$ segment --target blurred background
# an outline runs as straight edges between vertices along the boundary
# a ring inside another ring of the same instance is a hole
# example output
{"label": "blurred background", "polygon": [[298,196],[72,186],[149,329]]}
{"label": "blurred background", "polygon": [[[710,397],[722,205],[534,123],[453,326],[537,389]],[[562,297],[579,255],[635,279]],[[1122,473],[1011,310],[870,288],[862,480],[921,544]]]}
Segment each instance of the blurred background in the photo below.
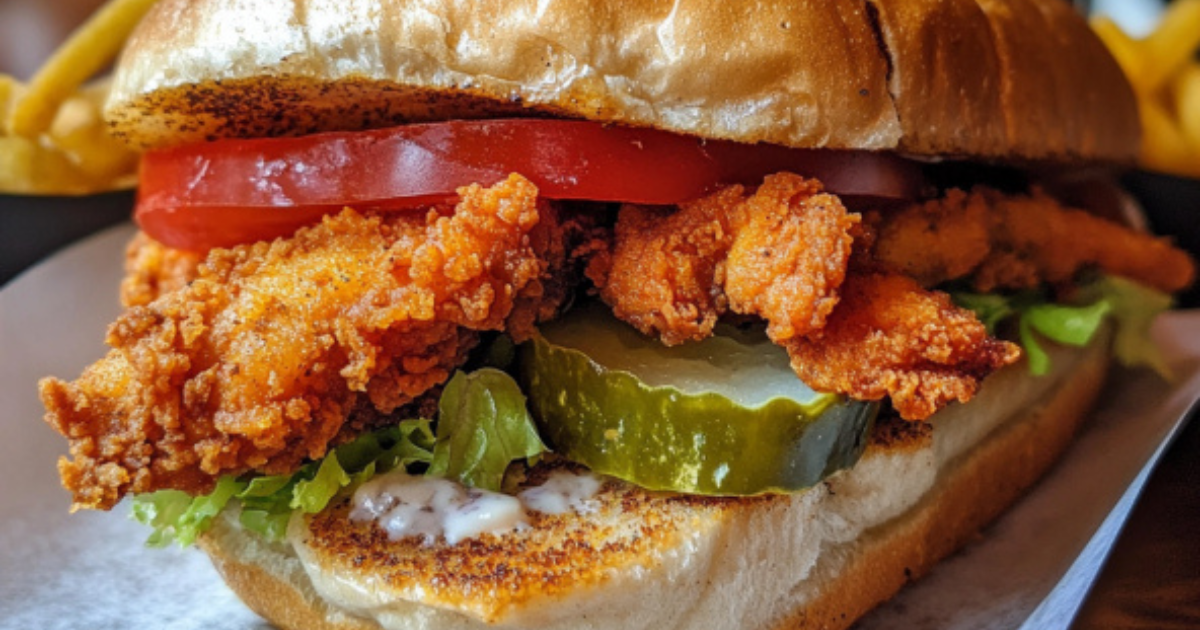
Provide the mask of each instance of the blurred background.
{"label": "blurred background", "polygon": [[[1169,628],[1200,627],[1200,546],[1193,541],[1200,522],[1200,429],[1193,422],[1156,472],[1096,588],[1074,625],[1079,628]],[[78,198],[0,194],[0,286],[40,260],[72,242],[128,218],[134,195],[127,191]],[[100,0],[0,0],[0,72],[24,81],[31,76],[66,36],[104,1]],[[1174,236],[1183,246],[1200,256],[1200,181],[1137,172],[1127,177],[1124,184],[1146,205],[1154,230]],[[1074,4],[1111,17],[1129,35],[1138,39],[1153,30],[1166,3],[1158,0],[1079,0]],[[1200,306],[1200,294],[1195,289],[1185,299],[1186,306]]]}
{"label": "blurred background", "polygon": [[54,50],[59,43],[64,40],[74,27],[82,23],[95,9],[103,4],[103,0],[0,0],[0,72],[11,74],[26,81]]}
{"label": "blurred background", "polygon": [[1078,3],[1088,7],[1091,12],[1110,16],[1130,34],[1135,37],[1143,37],[1152,31],[1166,3],[1162,0],[1093,0],[1089,2]]}

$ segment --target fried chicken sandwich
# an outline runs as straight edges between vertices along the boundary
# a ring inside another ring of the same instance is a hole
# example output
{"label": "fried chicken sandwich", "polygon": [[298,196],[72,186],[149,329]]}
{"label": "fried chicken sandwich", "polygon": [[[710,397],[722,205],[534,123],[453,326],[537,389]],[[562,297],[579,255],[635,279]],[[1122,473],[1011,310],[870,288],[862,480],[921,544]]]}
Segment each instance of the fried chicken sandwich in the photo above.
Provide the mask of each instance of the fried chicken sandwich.
{"label": "fried chicken sandwich", "polygon": [[931,568],[1019,497],[1065,448],[1099,390],[1110,357],[1160,367],[1143,337],[1149,321],[1195,274],[1188,256],[1092,202],[1134,153],[1140,136],[1133,94],[1115,63],[1068,4],[1059,0],[792,0],[709,2],[309,0],[162,0],[133,34],[117,69],[106,115],[115,134],[146,152],[122,296],[127,308],[107,334],[111,351],[71,383],[49,377],[39,384],[48,422],[71,442],[58,468],[76,508],[111,509],[128,496],[156,543],[197,541],[249,607],[284,628],[842,628]]}

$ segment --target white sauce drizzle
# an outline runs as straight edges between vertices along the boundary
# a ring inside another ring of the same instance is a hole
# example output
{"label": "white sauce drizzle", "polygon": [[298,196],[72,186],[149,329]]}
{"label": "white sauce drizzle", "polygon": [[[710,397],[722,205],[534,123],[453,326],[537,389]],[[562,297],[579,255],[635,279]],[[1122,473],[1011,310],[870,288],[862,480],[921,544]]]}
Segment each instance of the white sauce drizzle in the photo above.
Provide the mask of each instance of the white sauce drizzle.
{"label": "white sauce drizzle", "polygon": [[524,489],[518,496],[522,503],[531,510],[553,515],[563,514],[570,510],[583,514],[594,511],[595,507],[590,500],[600,490],[601,482],[599,478],[590,474],[577,474],[561,469],[552,472],[542,485]]}
{"label": "white sauce drizzle", "polygon": [[511,496],[469,488],[449,480],[409,475],[401,471],[394,471],[366,482],[355,491],[350,519],[356,522],[375,521],[379,527],[388,533],[389,539],[396,540],[409,536],[421,536],[427,545],[443,536],[449,545],[486,533],[502,533],[527,523],[525,511],[519,500]]}
{"label": "white sauce drizzle", "polygon": [[553,471],[543,485],[525,489],[518,497],[473,488],[445,479],[409,475],[402,470],[397,470],[376,477],[363,484],[354,493],[350,518],[354,522],[374,521],[394,541],[410,536],[421,536],[425,544],[431,544],[441,537],[450,545],[487,533],[497,534],[528,526],[527,510],[560,515],[572,509],[582,513],[590,510],[590,500],[601,488],[601,480],[590,474],[577,474],[562,470]]}

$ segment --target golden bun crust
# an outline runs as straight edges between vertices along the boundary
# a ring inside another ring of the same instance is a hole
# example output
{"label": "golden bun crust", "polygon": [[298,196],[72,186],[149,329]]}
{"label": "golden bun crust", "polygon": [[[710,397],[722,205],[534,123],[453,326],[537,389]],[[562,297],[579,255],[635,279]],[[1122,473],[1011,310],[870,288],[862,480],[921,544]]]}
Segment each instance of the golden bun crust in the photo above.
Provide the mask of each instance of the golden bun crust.
{"label": "golden bun crust", "polygon": [[1137,149],[1139,129],[1133,93],[1113,60],[1068,3],[1056,0],[736,0],[731,2],[630,0],[614,4],[581,0],[515,0],[508,2],[369,0],[162,0],[131,37],[118,69],[106,114],[114,131],[135,146],[154,147],[216,138],[297,134],[458,117],[550,114],[666,129],[698,136],[816,148],[892,150],[924,155],[957,155],[998,160],[1129,161]]}
{"label": "golden bun crust", "polygon": [[379,630],[378,624],[364,618],[335,613],[313,590],[294,556],[277,546],[265,544],[239,530],[223,529],[202,536],[196,544],[208,554],[215,567],[230,588],[255,612],[282,630]]}
{"label": "golden bun crust", "polygon": [[[576,594],[557,592],[534,596],[522,589],[506,606],[526,609],[510,615],[477,615],[471,610],[509,596],[507,588],[488,588],[487,576],[463,577],[454,573],[458,551],[471,554],[472,544],[412,551],[397,542],[397,553],[424,555],[429,571],[451,572],[406,595],[387,611],[396,627],[418,627],[442,630],[480,629],[489,621],[522,627],[573,628],[691,627],[724,628],[844,628],[969,540],[1032,485],[1066,449],[1101,388],[1109,360],[1104,342],[1074,356],[1058,381],[1039,391],[1022,384],[994,393],[984,412],[1007,408],[994,400],[1032,394],[1036,402],[989,431],[957,424],[943,438],[902,422],[876,434],[861,464],[802,494],[728,501],[673,502],[669,497],[630,502],[628,491],[617,492],[623,519],[641,519],[656,542],[642,557],[609,561],[604,570],[612,576],[601,588],[582,578]],[[200,543],[229,584],[252,609],[283,629],[360,630],[382,628],[355,600],[366,590],[391,595],[389,570],[381,567],[359,577],[326,556],[306,569],[303,559],[313,554],[329,524],[314,526],[292,522],[292,545],[266,543],[240,529],[233,518],[225,518]],[[590,518],[599,532],[628,528],[610,526],[603,507]],[[337,583],[332,596],[309,577],[315,565],[322,568],[321,580]],[[470,602],[454,603],[458,580]],[[515,534],[511,549],[526,549],[525,539]],[[942,461],[936,453],[948,450],[961,452]],[[813,548],[803,547],[813,537],[827,538]],[[362,538],[347,521],[346,536]]]}

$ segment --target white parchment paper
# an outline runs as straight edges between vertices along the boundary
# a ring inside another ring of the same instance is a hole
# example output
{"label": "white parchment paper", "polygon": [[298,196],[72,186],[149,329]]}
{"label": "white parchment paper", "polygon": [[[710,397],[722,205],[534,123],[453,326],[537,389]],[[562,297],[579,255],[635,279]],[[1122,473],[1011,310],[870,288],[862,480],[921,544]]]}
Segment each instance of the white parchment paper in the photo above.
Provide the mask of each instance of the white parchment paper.
{"label": "white parchment paper", "polygon": [[[54,462],[66,443],[44,424],[34,383],[49,374],[72,378],[104,352],[103,332],[119,311],[115,295],[123,248],[133,228],[121,227],[87,240],[21,277],[0,291],[0,628],[252,629],[267,626],[235,600],[200,552],[143,548],[147,529],[129,520],[126,512],[66,514],[70,497],[59,487]],[[1069,453],[1037,489],[971,545],[862,621],[862,628],[1063,628],[1076,610],[1150,470],[1200,390],[1200,312],[1180,312],[1161,318],[1155,331],[1179,376],[1173,385],[1148,373],[1116,371],[1094,417]]]}

